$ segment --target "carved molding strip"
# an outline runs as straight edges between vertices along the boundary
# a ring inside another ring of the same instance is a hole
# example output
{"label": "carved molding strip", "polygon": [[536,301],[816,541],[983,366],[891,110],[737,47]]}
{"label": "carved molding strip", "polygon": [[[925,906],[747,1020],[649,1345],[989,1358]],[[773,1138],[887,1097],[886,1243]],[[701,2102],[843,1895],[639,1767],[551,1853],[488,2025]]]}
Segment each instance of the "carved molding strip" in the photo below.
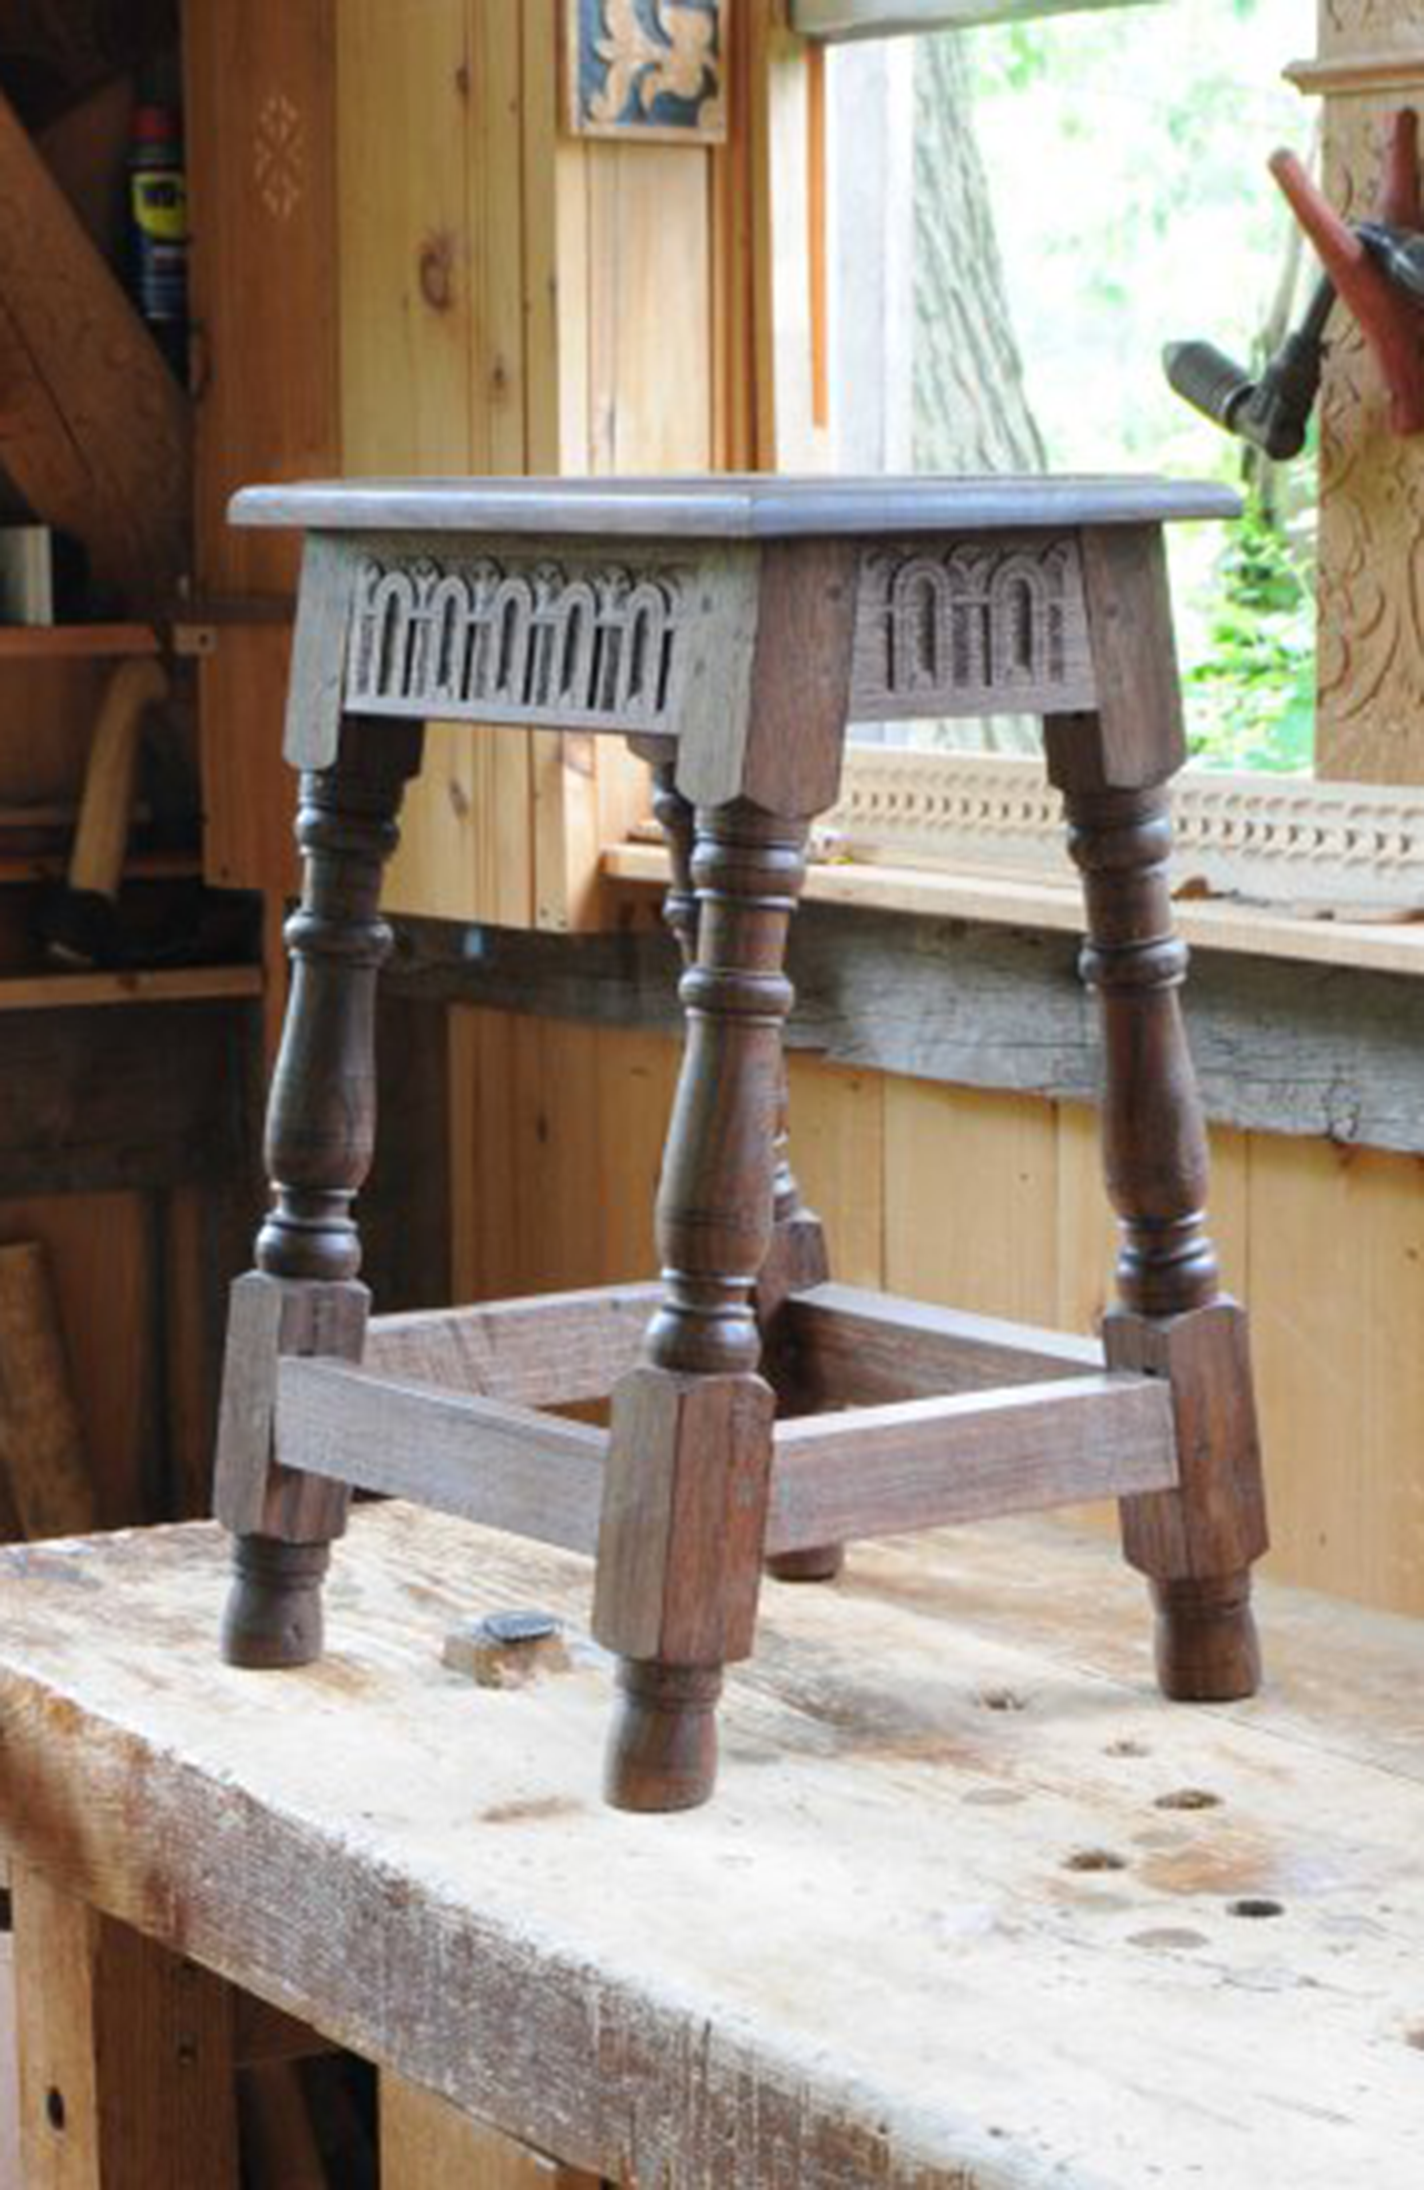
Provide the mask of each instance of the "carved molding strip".
{"label": "carved molding strip", "polygon": [[859,576],[851,700],[852,719],[870,720],[1012,712],[1063,712],[1092,707],[1095,697],[1077,542],[1073,537],[1006,539],[998,534],[993,539],[879,544],[864,553]]}
{"label": "carved molding strip", "polygon": [[1365,49],[1336,51],[1320,58],[1292,63],[1284,72],[1289,81],[1306,95],[1366,93],[1379,91],[1416,89],[1424,82],[1424,51],[1417,47],[1412,50]]}
{"label": "carved molding strip", "polygon": [[[1346,902],[1368,907],[1424,902],[1424,791],[1187,773],[1173,787],[1177,882],[1198,878],[1215,891],[1280,902]],[[1061,880],[1067,878],[1060,797],[1047,783],[1039,760],[929,752],[875,751],[860,746],[849,755],[841,803],[826,819],[851,852],[866,858],[913,860]]]}
{"label": "carved molding strip", "polygon": [[679,641],[685,627],[685,590],[681,575],[667,569],[530,556],[484,554],[446,559],[369,556],[359,564],[347,656],[345,705],[356,713],[659,733],[674,730]]}

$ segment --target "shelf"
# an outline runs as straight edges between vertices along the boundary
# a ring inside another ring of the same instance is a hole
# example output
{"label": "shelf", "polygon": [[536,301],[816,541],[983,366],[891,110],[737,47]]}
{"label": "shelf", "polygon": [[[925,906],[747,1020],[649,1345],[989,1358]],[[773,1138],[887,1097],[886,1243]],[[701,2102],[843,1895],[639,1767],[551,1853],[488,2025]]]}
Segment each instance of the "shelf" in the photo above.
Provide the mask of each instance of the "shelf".
{"label": "shelf", "polygon": [[263,991],[262,969],[254,964],[108,972],[43,972],[0,976],[0,1012],[149,1003],[180,1003],[260,997]]}
{"label": "shelf", "polygon": [[[803,895],[807,901],[991,924],[1082,934],[1081,896],[1072,884],[845,861],[810,864]],[[1181,899],[1173,907],[1182,938],[1195,947],[1295,961],[1360,968],[1424,977],[1424,922],[1305,918],[1278,909],[1209,900]],[[649,843],[622,843],[605,851],[602,870],[607,879],[623,885],[666,886],[669,870],[666,851]]]}
{"label": "shelf", "polygon": [[47,626],[0,626],[0,665],[7,661],[150,656],[159,653],[158,635],[148,626],[136,623],[96,623]]}
{"label": "shelf", "polygon": [[[63,879],[68,870],[70,852],[65,848],[27,853],[9,853],[0,848],[0,885],[31,885]],[[185,851],[139,852],[124,862],[123,883],[160,880],[167,881],[194,879],[201,874],[201,861],[197,852]]]}

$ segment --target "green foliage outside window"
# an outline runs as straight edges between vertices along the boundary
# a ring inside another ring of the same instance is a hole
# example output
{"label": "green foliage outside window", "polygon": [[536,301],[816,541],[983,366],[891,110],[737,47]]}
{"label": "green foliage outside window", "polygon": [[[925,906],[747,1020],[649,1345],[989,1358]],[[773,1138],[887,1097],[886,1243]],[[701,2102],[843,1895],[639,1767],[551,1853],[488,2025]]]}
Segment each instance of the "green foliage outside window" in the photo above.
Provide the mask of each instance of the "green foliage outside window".
{"label": "green foliage outside window", "polygon": [[1215,611],[1208,629],[1206,647],[1186,670],[1184,681],[1191,755],[1202,766],[1287,773],[1308,771],[1312,765],[1315,703],[1314,586],[1309,559],[1266,516],[1254,498],[1241,519],[1230,528],[1216,568]]}
{"label": "green foliage outside window", "polygon": [[[1202,335],[1242,359],[1254,358],[1280,288],[1291,225],[1264,165],[1278,142],[1309,150],[1313,110],[1280,77],[1286,62],[1314,50],[1314,0],[1159,0],[1137,8],[1032,21],[966,33],[976,131],[991,179],[995,221],[1030,405],[1056,471],[1149,471],[1242,484],[1242,448],[1184,406],[1167,388],[1158,359],[1164,341]],[[1170,528],[1173,586],[1192,752],[1198,766],[1302,772],[1312,765],[1314,694],[1313,453],[1269,481],[1270,512],[1255,498],[1238,526]],[[1317,269],[1308,251],[1300,268],[1296,312]]]}

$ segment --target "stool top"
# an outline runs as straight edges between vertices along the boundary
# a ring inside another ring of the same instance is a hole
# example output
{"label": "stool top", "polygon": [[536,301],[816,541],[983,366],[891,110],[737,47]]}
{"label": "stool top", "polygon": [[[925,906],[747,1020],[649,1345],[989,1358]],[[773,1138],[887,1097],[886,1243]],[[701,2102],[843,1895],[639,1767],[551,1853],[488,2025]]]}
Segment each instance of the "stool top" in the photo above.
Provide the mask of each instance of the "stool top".
{"label": "stool top", "polygon": [[748,540],[1152,524],[1172,519],[1228,518],[1240,514],[1240,500],[1232,490],[1214,483],[1169,481],[1154,477],[793,477],[727,474],[718,476],[614,479],[484,478],[331,481],[248,487],[234,496],[229,513],[233,524],[299,527],[321,531],[410,531]]}

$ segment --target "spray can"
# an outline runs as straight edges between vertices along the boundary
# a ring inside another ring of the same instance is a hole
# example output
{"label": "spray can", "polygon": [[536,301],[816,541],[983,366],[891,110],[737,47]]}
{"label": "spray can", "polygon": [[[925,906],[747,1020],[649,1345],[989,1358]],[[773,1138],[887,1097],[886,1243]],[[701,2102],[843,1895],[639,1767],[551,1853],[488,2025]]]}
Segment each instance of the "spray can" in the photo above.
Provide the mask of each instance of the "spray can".
{"label": "spray can", "polygon": [[177,377],[186,384],[188,316],[188,224],[186,183],[180,118],[171,105],[143,104],[135,109],[128,166],[129,172],[134,296],[140,311]]}

